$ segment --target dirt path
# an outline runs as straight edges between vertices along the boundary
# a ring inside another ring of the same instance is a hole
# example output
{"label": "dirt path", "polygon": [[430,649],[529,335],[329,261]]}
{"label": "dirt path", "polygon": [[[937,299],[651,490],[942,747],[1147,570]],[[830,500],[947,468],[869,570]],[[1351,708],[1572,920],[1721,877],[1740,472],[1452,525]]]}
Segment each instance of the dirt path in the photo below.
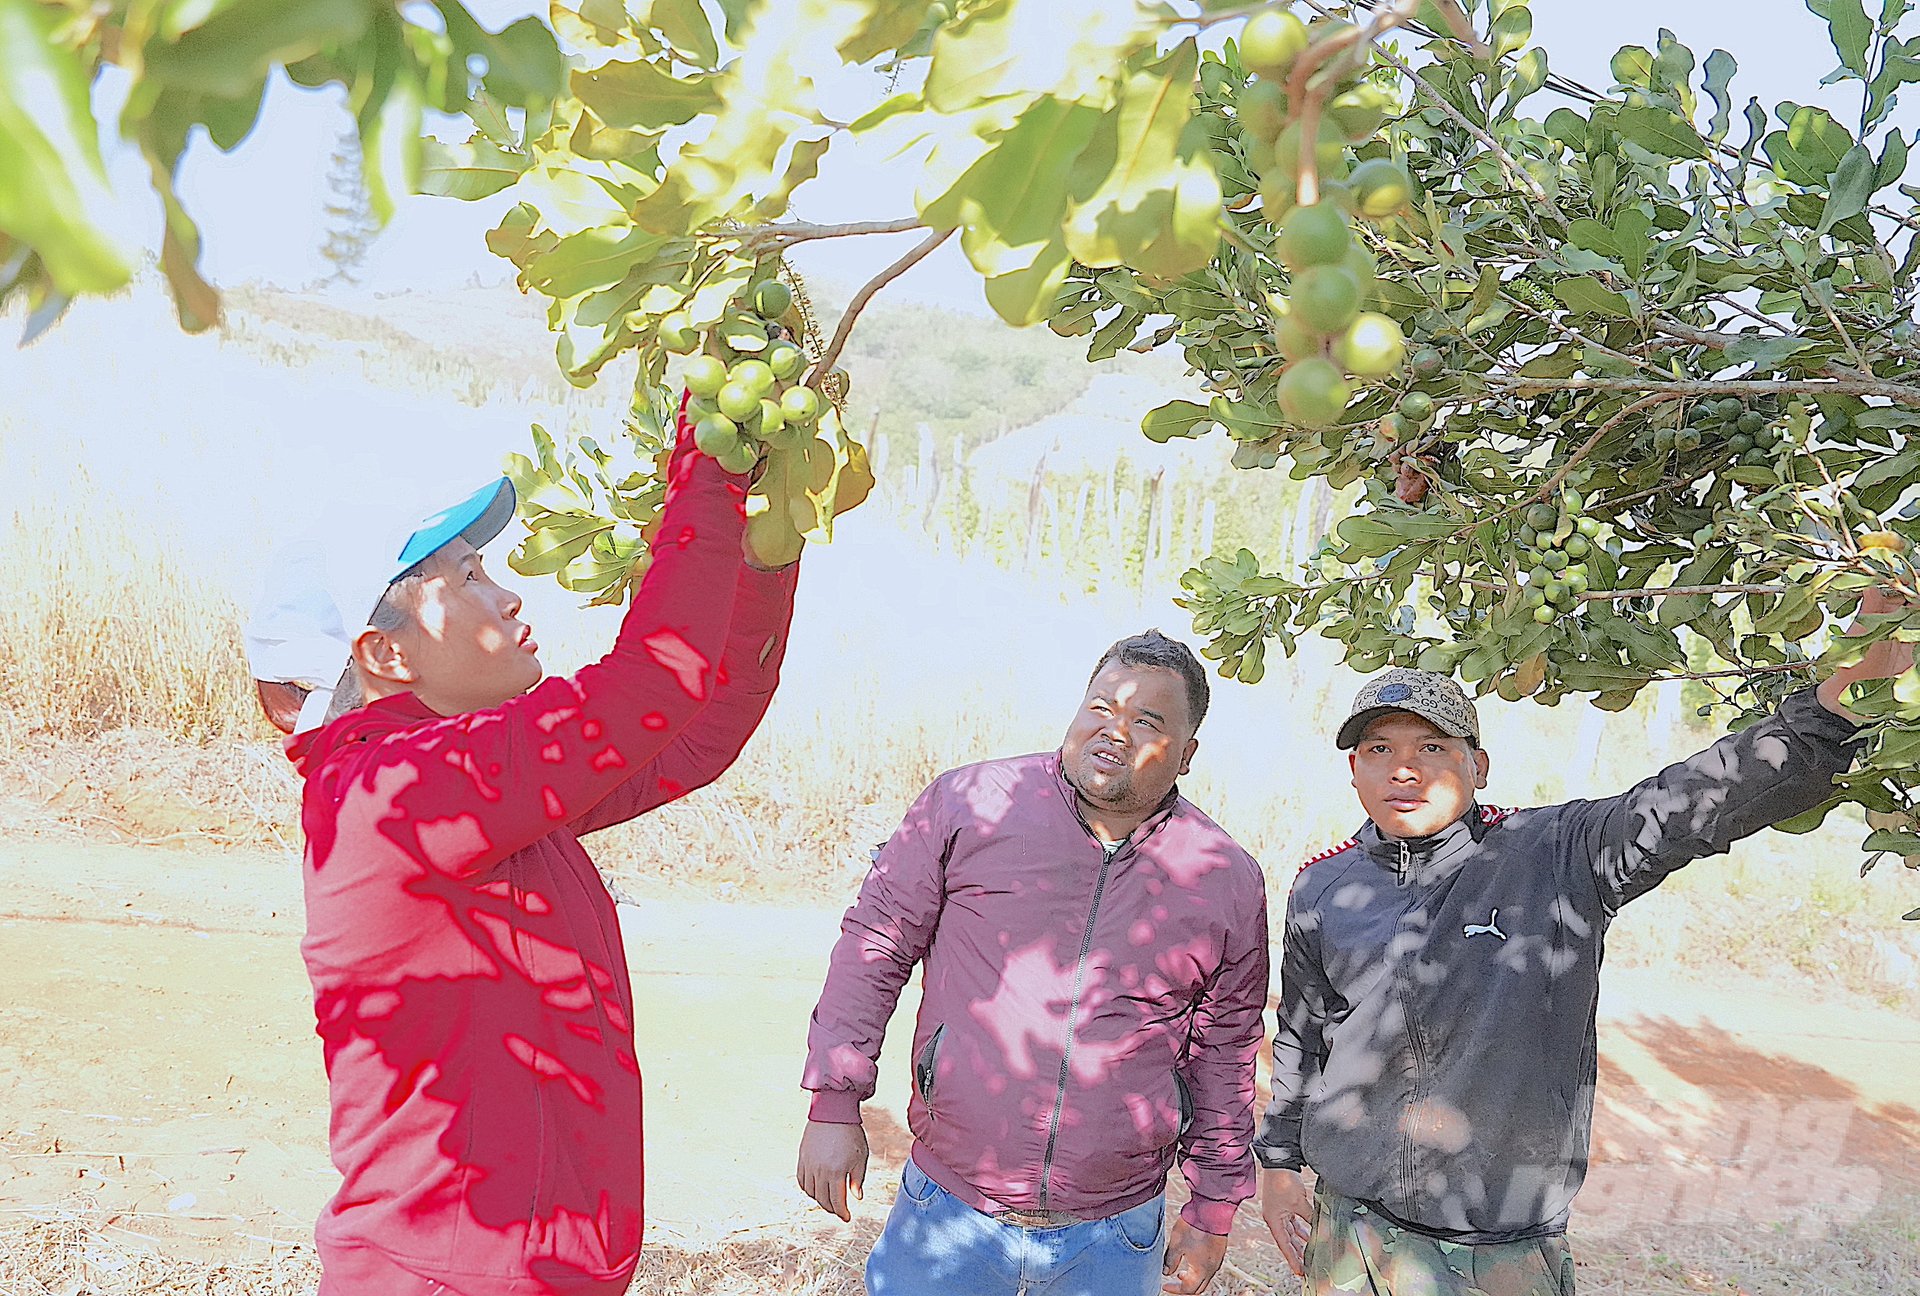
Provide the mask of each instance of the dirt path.
{"label": "dirt path", "polygon": [[[152,1238],[171,1251],[237,1259],[305,1238],[334,1181],[325,1156],[326,1097],[300,956],[297,865],[289,858],[0,838],[0,1216],[82,1205],[107,1208],[127,1235]],[[1601,1095],[1594,1170],[1575,1227],[1628,1232],[1651,1223],[1809,1230],[1853,1223],[1887,1200],[1920,1190],[1920,1024],[1872,1006],[1809,1003],[1775,987],[1691,985],[1670,972],[1614,970],[1603,1006]],[[639,1048],[647,1083],[649,1242],[695,1249],[747,1238],[789,1239],[825,1225],[791,1185],[792,1156],[805,1110],[796,1082],[808,1014],[837,924],[838,908],[767,908],[660,900],[621,908],[641,1007]],[[904,1074],[894,1047],[870,1118],[878,1160],[865,1216],[878,1218],[903,1151]]]}

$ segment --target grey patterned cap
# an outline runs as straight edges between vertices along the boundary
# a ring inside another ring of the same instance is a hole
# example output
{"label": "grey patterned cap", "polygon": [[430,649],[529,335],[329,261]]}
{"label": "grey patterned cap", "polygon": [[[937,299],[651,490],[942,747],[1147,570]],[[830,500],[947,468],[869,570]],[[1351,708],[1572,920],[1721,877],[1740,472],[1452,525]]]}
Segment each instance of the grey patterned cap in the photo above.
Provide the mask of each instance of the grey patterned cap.
{"label": "grey patterned cap", "polygon": [[1337,744],[1342,750],[1356,747],[1367,725],[1380,716],[1399,710],[1422,716],[1445,733],[1479,743],[1479,728],[1474,704],[1451,676],[1409,668],[1394,668],[1369,681],[1358,693],[1349,716],[1338,731]]}

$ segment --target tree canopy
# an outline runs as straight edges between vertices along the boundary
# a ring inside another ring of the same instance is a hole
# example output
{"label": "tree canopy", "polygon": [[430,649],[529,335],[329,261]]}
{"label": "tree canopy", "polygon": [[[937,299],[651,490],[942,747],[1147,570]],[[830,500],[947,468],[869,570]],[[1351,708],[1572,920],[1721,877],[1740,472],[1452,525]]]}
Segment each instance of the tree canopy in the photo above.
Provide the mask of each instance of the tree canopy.
{"label": "tree canopy", "polygon": [[[602,600],[623,598],[660,505],[659,456],[683,387],[704,446],[765,468],[751,504],[763,556],[782,558],[866,495],[872,476],[841,415],[848,387],[835,362],[870,297],[954,234],[1001,318],[1086,338],[1092,363],[1130,349],[1181,348],[1194,397],[1140,412],[1148,438],[1230,437],[1236,465],[1349,489],[1353,507],[1304,565],[1274,571],[1251,551],[1212,557],[1184,576],[1181,599],[1222,672],[1252,683],[1305,633],[1333,638],[1356,671],[1407,663],[1454,673],[1483,694],[1624,708],[1654,680],[1702,680],[1744,720],[1885,636],[1920,640],[1920,610],[1894,611],[1843,642],[1833,633],[1876,584],[1920,602],[1908,541],[1920,539],[1920,344],[1914,325],[1920,189],[1903,183],[1912,140],[1892,123],[1920,63],[1912,0],[1805,0],[1831,37],[1808,79],[1857,91],[1858,113],[1742,97],[1734,53],[1693,51],[1664,29],[1612,56],[1610,85],[1588,89],[1553,73],[1521,0],[1253,3],[1198,0],[556,0],[549,13],[567,69],[522,25],[490,38],[444,2],[445,33],[428,33],[378,6],[231,1],[162,11],[205,16],[187,33],[131,20],[154,92],[122,127],[151,147],[159,181],[177,158],[183,100],[224,140],[245,127],[266,66],[363,87],[363,133],[409,97],[467,111],[477,130],[459,147],[428,146],[418,177],[428,193],[516,199],[488,242],[548,304],[562,372],[584,386],[623,353],[638,357],[630,425],[564,445],[543,434],[517,468],[533,533],[515,561]],[[1920,749],[1920,673],[1856,692],[1855,707],[1878,721],[1870,755],[1841,791],[1876,816],[1868,847],[1920,858],[1910,787]],[[826,227],[790,215],[830,154],[853,144],[888,151],[919,177],[913,208]],[[826,328],[784,255],[800,242],[918,232]],[[39,38],[76,88],[113,43],[77,35],[78,7],[0,0],[10,58]],[[221,78],[178,89],[191,32],[270,9],[303,36],[252,40]],[[83,242],[62,250],[0,206],[6,247],[30,247],[57,292],[87,290],[118,273]],[[832,114],[821,81],[848,68],[871,71],[872,98],[851,120]],[[0,160],[50,194],[58,176],[24,170],[19,146]],[[485,84],[457,74],[485,39]],[[183,317],[204,320],[188,277]],[[373,130],[369,158],[394,154]]]}

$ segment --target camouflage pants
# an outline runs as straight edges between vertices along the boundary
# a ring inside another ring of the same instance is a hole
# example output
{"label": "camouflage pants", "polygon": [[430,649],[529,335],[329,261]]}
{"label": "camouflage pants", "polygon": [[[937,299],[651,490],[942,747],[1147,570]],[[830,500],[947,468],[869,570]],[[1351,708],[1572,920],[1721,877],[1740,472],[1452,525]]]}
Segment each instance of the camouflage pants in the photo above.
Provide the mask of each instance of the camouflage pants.
{"label": "camouflage pants", "polygon": [[1306,1250],[1304,1291],[1309,1296],[1574,1296],[1574,1265],[1564,1234],[1504,1244],[1472,1245],[1447,1242],[1394,1225],[1364,1205],[1321,1186],[1316,1193],[1315,1214]]}

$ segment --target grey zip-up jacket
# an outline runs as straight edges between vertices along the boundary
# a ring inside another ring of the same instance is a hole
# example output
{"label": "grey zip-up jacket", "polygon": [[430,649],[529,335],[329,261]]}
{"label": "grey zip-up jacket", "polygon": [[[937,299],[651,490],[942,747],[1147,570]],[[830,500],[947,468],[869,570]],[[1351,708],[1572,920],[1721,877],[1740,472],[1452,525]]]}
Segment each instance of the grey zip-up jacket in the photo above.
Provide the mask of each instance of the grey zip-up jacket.
{"label": "grey zip-up jacket", "polygon": [[1324,1183],[1407,1227],[1463,1244],[1505,1242],[1560,1232],[1586,1172],[1596,1066],[1596,1006],[1605,932],[1616,911],[1682,866],[1822,802],[1854,757],[1856,726],[1822,707],[1811,688],[1789,696],[1774,715],[1612,798],[1510,812],[1478,807],[1432,838],[1387,839],[1368,821],[1354,839],[1304,866],[1291,889],[1285,922],[1272,1100],[1255,1143],[1256,1157],[1267,1168],[1312,1168]]}

